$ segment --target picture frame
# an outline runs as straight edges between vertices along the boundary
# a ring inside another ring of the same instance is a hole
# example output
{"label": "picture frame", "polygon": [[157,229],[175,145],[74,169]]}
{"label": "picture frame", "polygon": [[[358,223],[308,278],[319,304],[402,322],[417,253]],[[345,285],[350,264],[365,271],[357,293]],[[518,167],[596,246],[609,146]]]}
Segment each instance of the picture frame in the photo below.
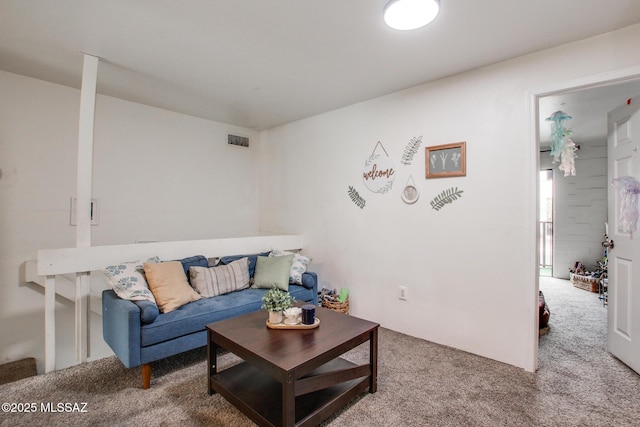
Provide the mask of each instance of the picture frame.
{"label": "picture frame", "polygon": [[407,204],[414,204],[418,199],[420,195],[418,189],[412,176],[410,175],[405,186],[402,191],[401,195],[401,199]]}
{"label": "picture frame", "polygon": [[461,142],[425,147],[425,157],[426,179],[436,178],[457,177],[466,176],[466,142]]}
{"label": "picture frame", "polygon": [[405,186],[401,195],[401,199],[407,204],[412,204],[416,202],[418,200],[419,196],[419,192],[417,188],[413,185],[409,184]]}

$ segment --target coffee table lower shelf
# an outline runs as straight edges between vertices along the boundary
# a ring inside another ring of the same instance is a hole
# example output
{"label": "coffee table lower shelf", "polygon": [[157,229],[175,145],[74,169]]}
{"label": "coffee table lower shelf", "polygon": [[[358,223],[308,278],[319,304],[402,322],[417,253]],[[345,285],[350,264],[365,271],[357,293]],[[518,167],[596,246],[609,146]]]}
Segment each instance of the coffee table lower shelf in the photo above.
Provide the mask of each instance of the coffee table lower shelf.
{"label": "coffee table lower shelf", "polygon": [[[253,421],[261,426],[282,426],[282,385],[267,373],[260,370],[245,361],[241,363],[211,376],[209,380],[210,389],[219,393]],[[370,383],[370,377],[366,376],[334,385],[323,389],[295,397],[295,426],[316,425],[341,408],[352,399],[367,389]],[[359,366],[341,358],[336,358],[306,375],[302,379],[330,372],[352,368]]]}

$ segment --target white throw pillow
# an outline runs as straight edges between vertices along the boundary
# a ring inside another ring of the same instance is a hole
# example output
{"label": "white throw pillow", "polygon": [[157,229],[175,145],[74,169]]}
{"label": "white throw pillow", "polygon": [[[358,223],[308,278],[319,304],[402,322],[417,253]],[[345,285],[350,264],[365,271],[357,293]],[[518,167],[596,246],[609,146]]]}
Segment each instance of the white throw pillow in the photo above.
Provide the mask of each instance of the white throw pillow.
{"label": "white throw pillow", "polygon": [[269,255],[270,256],[281,256],[294,254],[294,257],[290,272],[290,283],[298,284],[302,284],[302,274],[305,273],[308,265],[311,262],[312,258],[295,253],[281,250],[277,249],[273,249]]}

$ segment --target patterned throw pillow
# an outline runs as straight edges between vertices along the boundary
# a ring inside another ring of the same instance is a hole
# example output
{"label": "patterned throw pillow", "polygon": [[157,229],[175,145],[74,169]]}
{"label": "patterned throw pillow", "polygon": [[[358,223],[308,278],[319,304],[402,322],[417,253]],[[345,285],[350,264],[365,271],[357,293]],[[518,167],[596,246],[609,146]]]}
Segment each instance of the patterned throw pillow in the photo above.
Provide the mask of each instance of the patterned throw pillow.
{"label": "patterned throw pillow", "polygon": [[247,288],[249,287],[250,280],[249,271],[249,260],[245,257],[225,265],[210,268],[192,266],[189,270],[192,286],[202,297],[207,298]]}
{"label": "patterned throw pillow", "polygon": [[295,253],[284,251],[277,249],[273,249],[269,255],[270,256],[281,256],[294,254],[294,257],[290,272],[290,283],[298,284],[302,284],[302,274],[305,273],[308,265],[312,259],[309,257],[305,256]]}
{"label": "patterned throw pillow", "polygon": [[[144,275],[144,271],[143,260],[139,260],[134,262],[125,262],[118,264],[109,266],[104,269],[104,273],[108,281],[111,285],[114,291],[120,298],[130,300],[147,300],[156,303],[155,299],[149,288]],[[158,257],[148,258],[147,262],[161,262]]]}

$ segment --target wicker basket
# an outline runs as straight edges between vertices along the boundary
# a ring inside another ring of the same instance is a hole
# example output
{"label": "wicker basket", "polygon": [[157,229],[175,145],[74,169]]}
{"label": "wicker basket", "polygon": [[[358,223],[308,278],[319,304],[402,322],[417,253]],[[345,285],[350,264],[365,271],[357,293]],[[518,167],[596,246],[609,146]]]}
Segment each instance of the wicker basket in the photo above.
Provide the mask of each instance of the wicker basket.
{"label": "wicker basket", "polygon": [[322,300],[322,307],[324,307],[330,309],[334,311],[340,312],[346,314],[350,313],[349,312],[349,300],[348,296],[345,302],[334,301],[328,300],[324,298]]}
{"label": "wicker basket", "polygon": [[598,277],[578,275],[579,274],[570,273],[570,278],[573,285],[574,286],[579,288],[585,290],[596,293],[600,292],[599,291],[599,286],[600,278]]}

